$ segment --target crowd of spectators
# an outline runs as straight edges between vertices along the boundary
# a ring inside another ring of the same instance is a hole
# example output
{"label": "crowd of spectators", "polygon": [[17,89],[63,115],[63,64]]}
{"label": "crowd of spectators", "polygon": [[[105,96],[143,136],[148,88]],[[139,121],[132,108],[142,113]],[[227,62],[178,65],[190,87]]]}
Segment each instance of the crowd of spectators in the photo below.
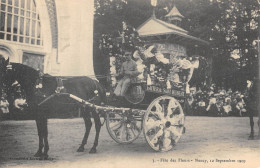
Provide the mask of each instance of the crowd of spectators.
{"label": "crowd of spectators", "polygon": [[200,116],[213,116],[217,117],[217,116],[221,117],[234,116],[240,116],[240,117],[249,115],[247,114],[246,105],[244,99],[246,94],[239,91],[233,91],[230,89],[218,88],[218,90],[214,84],[212,86],[207,89],[200,89],[200,88],[195,92],[191,92],[187,99],[188,101],[189,106],[187,111],[187,115]]}
{"label": "crowd of spectators", "polygon": [[[245,101],[246,101],[246,97],[247,93],[238,91],[232,91],[231,89],[217,88],[214,84],[209,87],[206,87],[202,89],[200,88],[197,90],[191,90],[190,94],[187,96],[186,109],[186,115],[197,116],[211,116],[217,117],[238,116],[242,117],[244,116],[248,116],[248,113]],[[18,114],[24,115],[22,112],[24,111],[24,107],[26,107],[26,103],[18,83],[14,83],[13,86],[14,91],[12,97],[13,102],[9,102],[1,96],[0,103],[0,121],[4,115],[9,113],[9,103],[13,104],[15,108],[13,108],[12,113],[17,115]]]}

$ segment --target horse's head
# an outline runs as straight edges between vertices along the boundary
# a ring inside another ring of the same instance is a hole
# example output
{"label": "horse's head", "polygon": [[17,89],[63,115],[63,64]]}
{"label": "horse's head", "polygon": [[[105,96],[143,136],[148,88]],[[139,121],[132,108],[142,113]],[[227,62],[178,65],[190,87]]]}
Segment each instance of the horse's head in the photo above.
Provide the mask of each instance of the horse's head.
{"label": "horse's head", "polygon": [[8,95],[12,93],[13,89],[12,83],[13,84],[16,80],[21,86],[21,88],[24,92],[26,96],[26,98],[30,97],[34,98],[31,96],[34,94],[35,88],[37,84],[39,77],[40,79],[39,71],[36,70],[26,65],[25,65],[18,63],[9,63],[8,61],[4,61],[2,58],[1,65],[1,69],[0,67],[1,75],[0,90],[3,94],[4,92]]}

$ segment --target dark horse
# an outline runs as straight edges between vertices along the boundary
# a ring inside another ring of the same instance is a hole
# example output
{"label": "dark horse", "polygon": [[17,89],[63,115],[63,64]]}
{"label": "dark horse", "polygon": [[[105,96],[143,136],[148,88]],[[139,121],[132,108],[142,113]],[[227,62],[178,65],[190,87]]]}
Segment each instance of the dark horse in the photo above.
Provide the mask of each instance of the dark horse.
{"label": "dark horse", "polygon": [[[34,155],[37,157],[47,158],[48,156],[49,145],[48,144],[48,133],[47,122],[48,116],[52,106],[50,106],[48,102],[40,106],[38,104],[56,92],[57,86],[61,84],[57,78],[49,75],[42,75],[36,70],[32,68],[22,64],[14,63],[10,63],[2,61],[0,67],[1,65],[1,90],[6,90],[7,96],[11,94],[8,91],[12,84],[16,79],[20,84],[22,89],[24,90],[29,110],[32,110],[35,117],[39,139],[39,147],[37,153]],[[106,102],[106,98],[105,91],[98,82],[87,77],[73,77],[65,80],[62,83],[67,93],[72,94],[85,100],[92,100],[93,103],[99,105]],[[101,123],[99,114],[94,108],[86,107],[81,104],[82,112],[82,116],[84,120],[85,124],[86,131],[81,144],[77,151],[82,152],[84,151],[84,147],[87,142],[91,127],[92,126],[91,117],[93,117],[95,122],[96,134],[94,144],[89,153],[96,153],[96,148],[98,144],[99,135],[101,127]],[[98,91],[97,95],[93,92]],[[10,66],[8,68],[2,68]],[[55,98],[52,99],[55,101]]]}

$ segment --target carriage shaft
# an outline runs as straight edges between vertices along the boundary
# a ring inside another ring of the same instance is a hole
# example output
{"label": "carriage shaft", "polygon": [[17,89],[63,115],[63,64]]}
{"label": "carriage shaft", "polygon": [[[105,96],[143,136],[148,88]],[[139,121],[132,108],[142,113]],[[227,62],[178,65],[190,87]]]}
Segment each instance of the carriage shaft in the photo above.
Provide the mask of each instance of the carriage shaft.
{"label": "carriage shaft", "polygon": [[98,110],[109,111],[113,110],[114,111],[124,111],[122,112],[132,110],[133,112],[135,111],[144,113],[147,111],[145,110],[134,109],[128,108],[121,108],[110,106],[102,106],[96,105],[87,101],[76,96],[72,94],[66,93],[55,93],[51,95],[38,104],[40,106],[46,103],[51,99],[57,96],[67,96],[72,99],[77,101],[78,102],[93,108],[96,108]]}

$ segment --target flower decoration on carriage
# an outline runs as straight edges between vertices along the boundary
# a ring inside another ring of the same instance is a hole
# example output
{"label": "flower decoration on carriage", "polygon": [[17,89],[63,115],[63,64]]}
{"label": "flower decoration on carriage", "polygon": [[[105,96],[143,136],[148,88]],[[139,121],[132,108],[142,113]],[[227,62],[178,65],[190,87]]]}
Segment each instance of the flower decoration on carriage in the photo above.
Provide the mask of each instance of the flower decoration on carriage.
{"label": "flower decoration on carriage", "polygon": [[155,56],[158,61],[159,62],[160,62],[164,64],[169,64],[169,59],[165,58],[163,54],[159,51],[155,54]]}
{"label": "flower decoration on carriage", "polygon": [[107,34],[102,34],[102,35],[99,41],[99,48],[102,52],[105,55],[109,57],[110,57],[110,72],[112,85],[115,85],[116,83],[115,75],[117,71],[120,67],[121,63],[123,62],[122,57],[122,50],[120,44],[116,42],[116,39],[111,36],[113,35]]}
{"label": "flower decoration on carriage", "polygon": [[117,43],[111,35],[106,34],[102,34],[101,38],[99,42],[99,49],[103,51],[102,52],[106,55],[110,57],[113,56],[119,56],[117,55],[122,53],[122,51],[120,49],[120,45],[118,44]]}
{"label": "flower decoration on carriage", "polygon": [[155,56],[154,52],[153,54],[152,51],[154,48],[154,46],[152,45],[150,46],[143,52],[146,59],[147,58],[151,58]]}
{"label": "flower decoration on carriage", "polygon": [[136,50],[133,55],[133,57],[137,65],[137,71],[141,73],[137,76],[137,78],[138,80],[143,81],[145,79],[144,75],[145,69],[146,71],[146,66],[143,62],[143,59],[141,58],[141,54],[139,50]]}
{"label": "flower decoration on carriage", "polygon": [[165,86],[166,84],[168,74],[171,67],[171,65],[169,59],[164,56],[164,54],[159,51],[155,45],[152,45],[148,46],[142,47],[142,50],[139,50],[142,52],[142,56],[144,64],[148,67],[147,78],[147,83],[148,85],[152,85]]}
{"label": "flower decoration on carriage", "polygon": [[198,56],[189,57],[185,56],[177,56],[175,59],[173,56],[165,55],[159,48],[156,44],[149,45],[145,44],[140,38],[138,33],[135,28],[129,25],[125,22],[122,22],[122,30],[118,32],[120,38],[116,37],[112,38],[112,35],[102,35],[102,39],[100,41],[100,47],[106,55],[110,56],[110,71],[112,86],[115,86],[117,82],[115,76],[119,71],[123,62],[125,61],[124,54],[125,49],[133,51],[133,58],[136,62],[137,66],[137,69],[140,73],[137,78],[140,81],[146,81],[148,85],[155,85],[163,87],[172,88],[172,85],[181,88],[185,82],[187,87],[189,87],[188,84],[193,74],[194,69],[198,68],[200,66],[200,60],[204,58],[198,58]]}
{"label": "flower decoration on carriage", "polygon": [[136,46],[141,46],[142,44],[142,40],[140,38],[138,33],[135,28],[131,26],[126,24],[127,23],[123,21],[122,24],[122,31],[123,32],[119,33],[122,39],[122,44],[129,48],[133,50],[136,49]]}

